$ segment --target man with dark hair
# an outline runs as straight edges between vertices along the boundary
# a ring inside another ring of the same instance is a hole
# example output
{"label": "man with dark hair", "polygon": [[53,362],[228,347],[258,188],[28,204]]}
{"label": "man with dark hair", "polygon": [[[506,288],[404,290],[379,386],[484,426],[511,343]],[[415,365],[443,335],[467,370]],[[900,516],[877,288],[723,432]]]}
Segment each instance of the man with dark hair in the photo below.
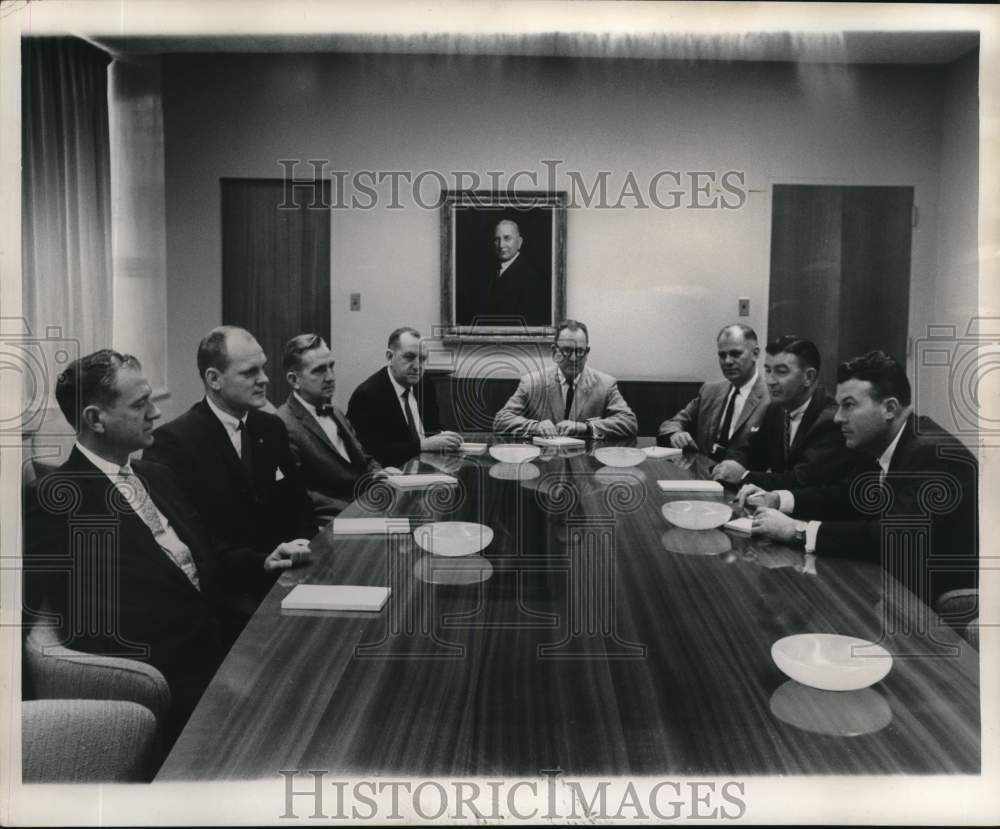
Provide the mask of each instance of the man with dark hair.
{"label": "man with dark hair", "polygon": [[978,463],[966,447],[927,417],[918,417],[912,409],[910,385],[902,365],[882,351],[873,351],[838,366],[837,411],[834,419],[843,432],[846,445],[864,458],[845,479],[829,484],[767,492],[752,484],[741,489],[740,500],[755,509],[753,533],[769,538],[802,545],[807,552],[862,558],[878,562],[921,598],[928,601],[948,589],[976,584],[978,547],[977,502]]}
{"label": "man with dark hair", "polygon": [[759,429],[752,431],[745,446],[729,450],[728,457],[713,469],[713,478],[728,484],[755,484],[766,490],[804,486],[836,480],[846,474],[853,462],[851,453],[846,449],[841,431],[833,420],[836,404],[816,382],[821,360],[817,347],[809,340],[786,334],[766,345],[764,372],[770,402]]}
{"label": "man with dark hair", "polygon": [[352,501],[361,486],[383,471],[382,466],[365,450],[345,415],[331,403],[336,387],[334,358],[325,341],[317,334],[301,334],[286,342],[283,355],[283,367],[292,390],[287,399],[278,409],[278,415],[286,425],[292,450],[300,465],[302,476],[317,514],[323,516],[336,515]]}
{"label": "man with dark hair", "polygon": [[518,388],[494,419],[494,432],[501,433],[546,436],[560,435],[595,438],[635,436],[638,430],[636,417],[619,392],[615,378],[607,374],[587,367],[587,357],[590,351],[588,329],[584,323],[569,319],[558,324],[552,347],[553,367],[530,373],[521,379]]}
{"label": "man with dark hair", "polygon": [[268,581],[267,572],[291,567],[297,557],[288,545],[278,545],[254,570],[241,566],[248,551],[213,543],[193,505],[184,497],[169,469],[148,461],[130,461],[131,454],[153,444],[153,423],[161,416],[137,359],[105,348],[71,363],[57,380],[56,397],[62,412],[79,435],[66,463],[41,478],[27,495],[25,591],[27,608],[58,613],[65,645],[91,653],[130,656],[148,661],[163,673],[171,689],[172,707],[166,730],[168,742],[176,737],[244,621],[225,600],[221,585],[253,589]]}
{"label": "man with dark hair", "polygon": [[268,379],[264,369],[266,358],[259,344],[247,330],[233,326],[222,326],[211,331],[199,344],[197,362],[207,396],[182,415],[157,429],[153,446],[146,453],[146,457],[169,466],[216,536],[236,546],[255,551],[246,565],[255,570],[271,548],[288,541],[300,552],[308,551],[308,541],[317,530],[311,503],[300,479],[297,465],[289,447],[287,431],[280,417],[264,412]]}
{"label": "man with dark hair", "polygon": [[746,444],[752,432],[760,427],[769,400],[766,387],[755,366],[759,350],[756,332],[745,324],[732,324],[722,329],[716,338],[719,364],[725,380],[704,383],[697,394],[683,409],[659,426],[658,443],[682,449],[699,451],[717,459],[723,459],[728,452],[741,450]]}
{"label": "man with dark hair", "polygon": [[423,377],[427,356],[427,347],[418,331],[410,327],[402,327],[393,331],[388,338],[386,354],[387,365],[373,374],[355,389],[349,401],[347,416],[367,450],[384,466],[398,466],[422,452],[447,451],[457,449],[463,440],[458,433],[440,430],[438,407],[432,384],[425,382]]}

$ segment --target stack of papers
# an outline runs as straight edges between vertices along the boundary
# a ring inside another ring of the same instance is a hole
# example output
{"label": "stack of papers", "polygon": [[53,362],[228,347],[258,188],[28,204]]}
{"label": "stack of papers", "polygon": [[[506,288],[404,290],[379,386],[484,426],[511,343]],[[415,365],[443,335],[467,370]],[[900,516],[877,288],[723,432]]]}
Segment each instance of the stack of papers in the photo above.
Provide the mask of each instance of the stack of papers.
{"label": "stack of papers", "polygon": [[540,446],[565,447],[570,447],[585,446],[585,440],[569,436],[559,436],[549,437],[537,436],[532,439],[534,444]]}
{"label": "stack of papers", "polygon": [[683,450],[672,447],[651,446],[644,448],[644,451],[649,458],[666,458],[678,456],[683,454]]}
{"label": "stack of papers", "polygon": [[741,518],[731,520],[723,524],[723,528],[740,533],[751,534],[752,530],[752,519],[748,517],[743,517]]}
{"label": "stack of papers", "polygon": [[354,535],[400,533],[408,533],[410,529],[409,518],[390,518],[378,517],[356,518],[346,518],[336,517],[332,525],[334,535]]}
{"label": "stack of papers", "polygon": [[487,443],[482,443],[464,442],[458,447],[458,451],[467,454],[482,454],[486,452],[487,448]]}
{"label": "stack of papers", "polygon": [[340,585],[305,585],[299,584],[281,601],[281,609],[286,610],[335,610],[358,611],[380,611],[385,604],[391,591],[388,587]]}
{"label": "stack of papers", "polygon": [[400,489],[428,488],[434,485],[457,485],[457,479],[450,475],[444,474],[428,473],[430,474],[417,474],[391,475],[386,479],[392,485]]}
{"label": "stack of papers", "polygon": [[698,492],[705,493],[722,494],[724,491],[722,484],[716,481],[686,480],[659,480],[657,483],[662,492]]}

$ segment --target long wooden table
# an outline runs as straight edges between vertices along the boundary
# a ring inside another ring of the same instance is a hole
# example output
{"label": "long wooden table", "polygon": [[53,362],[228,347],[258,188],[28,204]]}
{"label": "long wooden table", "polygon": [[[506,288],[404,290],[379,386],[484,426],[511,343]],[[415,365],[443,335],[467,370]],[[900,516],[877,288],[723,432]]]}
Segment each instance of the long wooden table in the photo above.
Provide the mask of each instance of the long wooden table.
{"label": "long wooden table", "polygon": [[[706,458],[650,459],[632,468],[602,467],[589,449],[546,453],[527,467],[500,466],[490,457],[422,457],[455,473],[460,486],[405,493],[380,484],[343,514],[408,517],[412,525],[441,520],[478,521],[494,529],[494,540],[474,560],[430,558],[408,535],[333,537],[329,527],[315,541],[316,558],[308,568],[284,575],[259,608],[218,672],[156,780],[227,780],[274,778],[280,769],[321,769],[345,774],[532,775],[557,767],[570,774],[684,774],[977,773],[980,768],[979,662],[977,652],[931,617],[926,608],[870,564],[830,557],[817,560],[786,547],[720,530],[693,532],[673,528],[660,513],[666,500],[706,496],[664,495],[656,480],[707,477]],[[802,632],[833,632],[881,642],[895,657],[887,678],[863,692],[825,692],[792,682],[775,667],[769,652],[777,638]],[[389,585],[392,595],[382,612],[281,612],[280,600],[297,583]]]}

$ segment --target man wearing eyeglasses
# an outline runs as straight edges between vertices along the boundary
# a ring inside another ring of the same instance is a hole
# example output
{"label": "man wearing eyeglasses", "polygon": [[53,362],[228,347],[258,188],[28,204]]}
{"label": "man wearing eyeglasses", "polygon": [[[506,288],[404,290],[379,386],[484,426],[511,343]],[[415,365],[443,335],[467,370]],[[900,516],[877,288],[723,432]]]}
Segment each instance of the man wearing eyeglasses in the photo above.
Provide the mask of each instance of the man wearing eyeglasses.
{"label": "man wearing eyeglasses", "polygon": [[568,319],[558,325],[552,348],[554,367],[531,373],[521,379],[518,388],[494,419],[494,432],[530,436],[569,436],[596,438],[636,436],[638,429],[636,416],[618,391],[616,379],[608,374],[586,367],[587,357],[590,351],[588,329],[584,323]]}

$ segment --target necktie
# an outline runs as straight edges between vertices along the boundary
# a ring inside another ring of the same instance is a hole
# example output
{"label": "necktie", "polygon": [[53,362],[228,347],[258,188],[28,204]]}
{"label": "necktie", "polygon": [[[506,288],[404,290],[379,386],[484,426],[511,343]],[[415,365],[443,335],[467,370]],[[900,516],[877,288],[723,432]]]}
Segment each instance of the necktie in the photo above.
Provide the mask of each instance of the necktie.
{"label": "necktie", "polygon": [[158,545],[184,573],[194,586],[200,590],[200,582],[196,566],[191,555],[190,549],[174,534],[177,544],[174,548],[166,546],[161,542],[166,532],[157,510],[148,492],[138,477],[134,475],[128,467],[121,467],[119,471],[120,481],[126,485],[125,493],[129,504],[150,531]]}
{"label": "necktie", "polygon": [[252,437],[244,420],[239,422],[238,430],[241,435],[241,461],[248,474],[252,477],[253,467],[252,454],[253,456]]}
{"label": "necktie", "polygon": [[783,415],[783,455],[785,460],[787,461],[790,452],[791,438],[791,424],[790,413],[786,410]]}
{"label": "necktie", "polygon": [[719,446],[724,447],[728,445],[737,394],[737,389],[734,384],[730,390],[729,395],[723,417],[718,433],[716,441]]}
{"label": "necktie", "polygon": [[321,405],[316,408],[317,417],[333,417],[333,409],[332,405]]}
{"label": "necktie", "polygon": [[339,432],[339,427],[333,415],[333,409],[332,405],[323,405],[316,408],[317,418],[326,418],[329,422],[325,425],[321,424],[321,428],[325,431],[335,450],[347,461],[351,463],[351,458],[346,445],[342,437]]}
{"label": "necktie", "polygon": [[575,387],[573,381],[567,379],[567,385],[565,401],[564,420],[569,420],[575,392]]}
{"label": "necktie", "polygon": [[410,406],[410,389],[406,388],[402,394],[402,398],[407,424],[413,440],[419,440],[419,435],[417,431]]}

